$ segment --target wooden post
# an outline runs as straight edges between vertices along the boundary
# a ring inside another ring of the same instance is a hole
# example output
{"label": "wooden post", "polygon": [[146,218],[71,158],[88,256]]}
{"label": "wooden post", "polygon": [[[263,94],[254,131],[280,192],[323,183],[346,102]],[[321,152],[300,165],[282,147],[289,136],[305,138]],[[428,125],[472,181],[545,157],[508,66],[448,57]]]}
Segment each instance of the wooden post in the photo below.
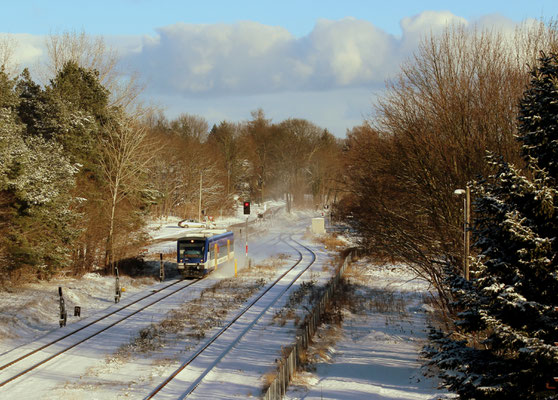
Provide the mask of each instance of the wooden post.
{"label": "wooden post", "polygon": [[163,255],[164,254],[160,253],[160,281],[162,282],[165,278],[164,264],[163,259]]}

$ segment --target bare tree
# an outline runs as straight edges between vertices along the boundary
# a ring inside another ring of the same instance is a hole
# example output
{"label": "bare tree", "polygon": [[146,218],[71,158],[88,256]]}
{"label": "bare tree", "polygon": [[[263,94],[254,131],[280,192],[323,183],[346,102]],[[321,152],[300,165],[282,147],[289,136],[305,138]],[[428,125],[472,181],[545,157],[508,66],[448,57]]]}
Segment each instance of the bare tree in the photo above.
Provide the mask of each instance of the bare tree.
{"label": "bare tree", "polygon": [[106,134],[102,141],[102,147],[100,163],[103,176],[110,194],[109,205],[109,225],[107,239],[107,255],[105,263],[111,266],[114,272],[114,250],[115,220],[117,208],[122,201],[141,192],[146,186],[146,178],[149,166],[155,157],[154,147],[147,134],[147,129],[139,124],[131,118],[123,116],[107,127]]}
{"label": "bare tree", "polygon": [[439,290],[439,298],[447,310],[450,298],[443,284],[443,263],[447,261],[459,266],[462,262],[462,202],[453,196],[454,190],[465,186],[480,175],[488,176],[488,167],[485,161],[486,149],[502,155],[508,160],[520,165],[518,145],[515,139],[518,101],[528,81],[527,60],[539,50],[528,46],[556,43],[554,30],[525,32],[521,43],[513,42],[501,32],[450,27],[440,35],[426,38],[412,59],[404,64],[397,79],[388,83],[387,92],[378,102],[377,118],[368,125],[352,130],[347,143],[347,186],[352,192],[343,203],[346,212],[362,235],[362,245],[370,250],[409,263],[417,273],[426,278]]}
{"label": "bare tree", "polygon": [[251,112],[252,120],[248,121],[244,126],[243,134],[240,139],[241,143],[240,147],[242,150],[244,159],[249,163],[251,173],[248,178],[250,187],[251,199],[259,199],[260,203],[264,201],[266,187],[271,174],[270,168],[271,160],[271,152],[273,148],[273,131],[271,128],[271,120],[265,118],[265,115],[262,109]]}
{"label": "bare tree", "polygon": [[38,68],[41,79],[45,84],[62,69],[68,61],[73,61],[84,68],[98,71],[101,84],[111,93],[111,105],[116,105],[125,108],[132,108],[138,101],[138,97],[143,89],[139,82],[137,73],[125,73],[119,67],[119,57],[116,51],[107,45],[101,36],[94,37],[83,32],[67,31],[60,34],[51,34],[46,38],[47,60],[44,66]]}
{"label": "bare tree", "polygon": [[0,35],[0,70],[3,70],[6,75],[11,78],[15,76],[18,66],[14,60],[14,50],[17,45],[17,43],[13,37],[6,35]]}
{"label": "bare tree", "polygon": [[226,196],[229,197],[235,191],[235,187],[238,182],[238,177],[241,166],[238,145],[238,140],[241,130],[240,125],[226,121],[222,121],[219,125],[213,127],[208,137],[209,153],[219,161],[225,173],[224,182]]}
{"label": "bare tree", "polygon": [[331,203],[335,198],[336,192],[340,190],[340,186],[342,171],[342,150],[340,140],[335,139],[333,135],[326,130],[324,130],[319,139],[317,151],[312,154],[308,168],[309,181],[312,191],[315,206],[323,205]]}
{"label": "bare tree", "polygon": [[311,192],[310,187],[309,168],[310,162],[320,146],[320,137],[322,129],[307,120],[299,119],[287,119],[276,126],[275,132],[277,137],[274,141],[274,167],[281,183],[287,200],[287,208],[290,212],[291,203],[303,205],[304,201],[304,195]]}
{"label": "bare tree", "polygon": [[223,177],[226,173],[217,166],[220,165],[219,148],[213,143],[206,143],[207,130],[208,126],[204,118],[195,115],[183,114],[174,120],[168,121],[162,113],[153,113],[145,120],[153,137],[164,146],[161,155],[154,162],[154,166],[149,173],[153,188],[158,192],[159,198],[158,204],[153,208],[159,216],[177,215],[186,218],[197,218],[200,195],[200,181],[202,181],[201,195],[202,199],[202,209],[207,210],[220,211],[226,203],[223,199]]}
{"label": "bare tree", "polygon": [[182,113],[170,123],[170,128],[174,133],[183,137],[192,139],[200,143],[206,142],[209,131],[209,124],[205,118],[195,115]]}

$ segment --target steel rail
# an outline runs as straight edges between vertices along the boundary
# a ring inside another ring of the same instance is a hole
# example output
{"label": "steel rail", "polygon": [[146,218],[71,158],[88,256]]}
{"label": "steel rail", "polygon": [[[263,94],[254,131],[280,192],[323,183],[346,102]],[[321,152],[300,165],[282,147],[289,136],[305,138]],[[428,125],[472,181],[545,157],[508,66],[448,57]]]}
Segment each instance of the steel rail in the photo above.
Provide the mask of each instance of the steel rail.
{"label": "steel rail", "polygon": [[29,352],[10,362],[1,366],[0,367],[0,371],[1,371],[10,366],[15,364],[20,361],[70,336],[90,326],[131,306],[144,299],[156,294],[165,289],[181,282],[181,279],[166,286],[156,290],[124,306],[117,309],[112,312],[92,321],[84,326],[70,332],[65,335],[58,338],[34,350]]}
{"label": "steel rail", "polygon": [[[182,371],[206,350],[238,320],[266,294],[302,261],[303,257],[302,253],[297,248],[281,238],[281,240],[294,249],[299,254],[299,258],[294,265],[282,274],[229,322],[186,361],[179,367],[150,393],[144,400],[152,399],[156,395]],[[308,265],[301,271],[297,275],[270,303],[261,313],[256,316],[240,335],[236,337],[232,344],[229,348],[240,341],[245,335],[256,323],[285,293],[310,267],[316,261],[316,255],[312,250],[289,237],[291,240],[311,253],[312,259]],[[179,398],[184,398],[193,392],[199,385],[205,377],[213,368],[212,365],[204,371],[191,385],[185,393]],[[230,350],[225,350],[216,360],[213,364],[214,365],[222,359]]]}
{"label": "steel rail", "polygon": [[[98,335],[118,324],[135,315],[149,307],[171,296],[187,288],[200,280],[200,279],[192,281],[185,285],[142,307],[130,314],[118,320],[111,324],[64,349],[55,353],[21,372],[1,382],[0,383],[0,388],[7,384],[37,368],[47,362],[77,346],[93,337]],[[72,335],[124,309],[164,290],[183,281],[184,280],[180,280],[151,293],[92,322],[84,326],[35,350],[20,357],[16,360],[4,365],[2,368],[3,369],[20,361]]]}

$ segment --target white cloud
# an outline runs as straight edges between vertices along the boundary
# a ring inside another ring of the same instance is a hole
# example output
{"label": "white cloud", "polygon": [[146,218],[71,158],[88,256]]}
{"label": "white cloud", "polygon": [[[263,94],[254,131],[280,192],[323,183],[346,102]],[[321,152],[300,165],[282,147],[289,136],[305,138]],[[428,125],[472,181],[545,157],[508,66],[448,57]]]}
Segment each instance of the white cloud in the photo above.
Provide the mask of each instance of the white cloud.
{"label": "white cloud", "polygon": [[[190,24],[180,23],[159,28],[154,36],[108,36],[105,41],[123,54],[123,65],[133,71],[137,71],[147,84],[146,101],[152,100],[167,108],[171,117],[182,112],[198,114],[213,122],[218,122],[223,119],[238,120],[249,118],[249,112],[261,106],[276,121],[293,116],[309,119],[341,136],[346,129],[358,124],[372,111],[371,105],[374,92],[384,87],[385,80],[397,74],[401,62],[415,51],[420,40],[431,33],[438,33],[448,25],[460,24],[466,27],[496,28],[504,31],[509,39],[516,23],[497,15],[487,16],[472,22],[446,12],[426,12],[401,20],[402,34],[398,37],[388,34],[367,21],[349,18],[334,21],[325,19],[317,21],[313,30],[306,36],[296,37],[283,28],[246,21],[230,24]],[[44,54],[44,41],[42,37],[27,35],[15,35],[20,44],[17,49],[17,61],[29,67]]]}
{"label": "white cloud", "polygon": [[13,52],[11,61],[15,64],[27,66],[38,60],[44,53],[44,37],[28,34],[9,34],[5,33],[0,35],[0,40],[8,42],[11,47]]}
{"label": "white cloud", "polygon": [[[410,55],[424,36],[440,31],[449,24],[471,25],[468,21],[449,12],[427,11],[401,20],[402,36],[398,37],[388,34],[367,21],[350,18],[338,20],[318,20],[314,28],[308,35],[298,38],[283,28],[247,21],[230,24],[192,24],[180,23],[159,28],[157,35],[140,37],[127,36],[106,38],[107,43],[118,48],[123,55],[123,64],[135,71],[146,81],[149,93],[161,95],[206,96],[277,93],[283,91],[322,91],[343,88],[365,87],[371,89],[383,86],[385,80],[395,75],[402,60]],[[27,35],[13,35],[18,41],[16,59],[21,64],[30,65],[44,54],[44,41],[42,37]],[[515,25],[509,19],[494,15],[478,20],[478,24],[484,26],[494,25],[507,29]]]}
{"label": "white cloud", "polygon": [[440,32],[449,25],[462,24],[467,26],[469,22],[465,19],[457,16],[448,11],[442,11],[438,12],[432,11],[425,11],[417,15],[410,17],[403,18],[400,24],[404,34],[409,35],[436,33]]}
{"label": "white cloud", "polygon": [[403,34],[400,43],[401,52],[408,55],[415,51],[419,44],[424,38],[441,33],[446,27],[461,25],[466,27],[470,24],[466,19],[456,16],[448,11],[442,11],[438,12],[430,11],[426,11],[411,17],[403,18],[400,23]]}
{"label": "white cloud", "polygon": [[320,20],[310,34],[301,38],[296,38],[283,28],[267,26],[253,22],[240,22],[236,24],[195,25],[182,23],[159,29],[158,36],[145,38],[143,50],[130,56],[130,61],[140,70],[146,72],[153,88],[157,93],[174,92],[186,95],[245,94],[267,93],[290,90],[321,90],[383,83],[388,74],[395,69],[399,61],[396,39],[367,22],[349,17],[338,21]]}

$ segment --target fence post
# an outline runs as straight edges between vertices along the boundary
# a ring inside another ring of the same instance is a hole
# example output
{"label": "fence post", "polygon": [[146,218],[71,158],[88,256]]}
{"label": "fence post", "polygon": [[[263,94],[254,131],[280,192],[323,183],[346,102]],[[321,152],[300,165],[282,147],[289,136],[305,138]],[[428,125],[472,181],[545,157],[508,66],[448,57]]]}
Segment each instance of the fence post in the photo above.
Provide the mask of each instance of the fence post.
{"label": "fence post", "polygon": [[160,280],[161,282],[164,281],[165,277],[164,263],[163,259],[163,255],[164,254],[160,253]]}

